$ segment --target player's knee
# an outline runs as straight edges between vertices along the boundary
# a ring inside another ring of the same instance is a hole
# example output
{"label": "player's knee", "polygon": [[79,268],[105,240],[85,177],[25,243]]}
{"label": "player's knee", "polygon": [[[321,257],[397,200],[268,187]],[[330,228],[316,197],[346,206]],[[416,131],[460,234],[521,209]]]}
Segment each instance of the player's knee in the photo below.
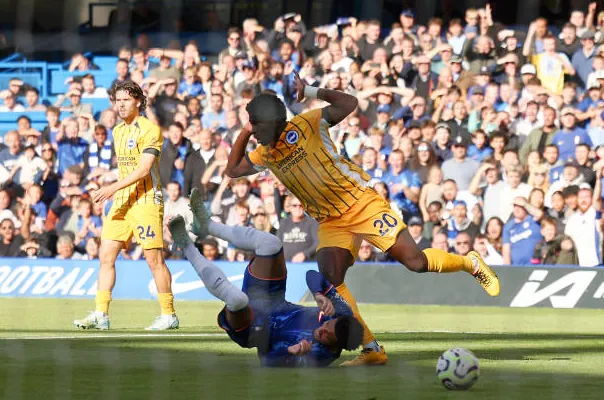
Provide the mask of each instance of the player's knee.
{"label": "player's knee", "polygon": [[405,260],[404,264],[409,270],[413,272],[420,273],[427,272],[427,261],[423,253],[421,251],[418,255]]}
{"label": "player's knee", "polygon": [[260,256],[272,256],[277,254],[281,251],[282,247],[282,243],[280,239],[276,236],[270,233],[266,232],[260,232],[256,241],[255,253]]}
{"label": "player's knee", "polygon": [[105,269],[110,268],[114,268],[115,266],[115,258],[111,256],[113,255],[107,254],[105,254],[101,252],[99,255],[100,267]]}
{"label": "player's knee", "polygon": [[333,285],[337,286],[341,285],[344,281],[344,275],[345,275],[341,269],[337,269],[332,267],[328,267],[324,265],[319,264],[319,270],[324,277]]}
{"label": "player's knee", "polygon": [[148,264],[150,269],[153,270],[161,268],[164,266],[164,261],[160,251],[156,252],[148,252],[145,256],[145,260],[146,260]]}

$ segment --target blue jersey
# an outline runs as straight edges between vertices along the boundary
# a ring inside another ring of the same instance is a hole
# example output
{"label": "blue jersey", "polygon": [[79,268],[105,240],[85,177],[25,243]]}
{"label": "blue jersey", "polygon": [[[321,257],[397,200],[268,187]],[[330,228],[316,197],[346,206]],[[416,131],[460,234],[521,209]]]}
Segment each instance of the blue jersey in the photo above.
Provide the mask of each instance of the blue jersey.
{"label": "blue jersey", "polygon": [[480,149],[476,147],[477,146],[473,144],[468,147],[467,152],[467,157],[476,161],[481,162],[485,159],[489,157],[493,154],[493,149],[489,146],[487,145]]}
{"label": "blue jersey", "polygon": [[535,247],[542,238],[540,231],[540,226],[529,214],[523,222],[518,222],[512,217],[505,225],[503,229],[503,244],[510,244],[511,262],[514,265],[530,265]]}
{"label": "blue jersey", "polygon": [[[307,285],[312,294],[320,292],[330,299],[334,306],[335,312],[333,316],[323,315],[318,307],[305,307],[284,301],[283,304],[269,314],[266,325],[270,333],[269,338],[269,350],[263,353],[259,352],[261,363],[266,366],[327,366],[340,356],[341,350],[335,351],[321,343],[314,341],[313,332],[326,321],[336,318],[341,315],[352,315],[352,309],[337,292],[334,286],[329,283],[319,272],[310,270],[306,274]],[[296,356],[289,354],[288,347],[297,344],[304,339],[312,342],[312,350],[304,356]]]}
{"label": "blue jersey", "polygon": [[402,184],[408,188],[416,188],[421,189],[422,184],[417,172],[407,169],[406,169],[397,175],[393,175],[391,171],[385,173],[382,179],[388,186],[392,200],[402,209],[406,210],[415,215],[419,210],[416,204],[409,199],[404,195],[404,191],[394,192],[391,187],[396,184]]}
{"label": "blue jersey", "polygon": [[558,146],[559,152],[559,159],[565,162],[574,160],[575,154],[575,149],[578,144],[584,143],[591,147],[592,143],[591,138],[583,128],[575,128],[571,131],[563,130],[558,131],[554,136],[552,140],[552,143]]}
{"label": "blue jersey", "polygon": [[[256,348],[262,365],[270,367],[327,366],[340,356],[342,350],[335,350],[315,340],[313,336],[314,331],[325,322],[343,315],[353,315],[351,308],[337,292],[335,288],[318,271],[308,271],[306,277],[308,287],[312,293],[322,293],[332,301],[335,311],[334,316],[325,316],[318,307],[305,307],[284,301],[286,278],[267,281],[254,277],[247,267],[244,277],[242,289],[249,297],[249,304],[254,313],[254,320],[251,326],[243,330],[234,330],[229,326],[224,310],[219,314],[218,321],[220,326],[226,330],[231,339],[244,348]],[[293,355],[288,352],[288,348],[301,342],[305,339],[313,344],[310,352],[302,356]]]}

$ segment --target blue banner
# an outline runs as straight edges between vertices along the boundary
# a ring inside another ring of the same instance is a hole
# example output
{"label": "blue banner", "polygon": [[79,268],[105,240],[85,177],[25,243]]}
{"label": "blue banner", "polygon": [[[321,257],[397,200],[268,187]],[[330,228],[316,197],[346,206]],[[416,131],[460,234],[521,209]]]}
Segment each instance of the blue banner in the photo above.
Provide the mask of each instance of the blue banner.
{"label": "blue banner", "polygon": [[[0,262],[0,297],[72,298],[94,298],[96,291],[96,283],[98,278],[99,262],[94,261],[44,259],[3,258]],[[116,284],[112,295],[113,299],[156,299],[157,291],[151,272],[145,261],[117,261],[116,266]],[[166,260],[172,275],[172,290],[177,300],[216,300],[207,290],[191,265],[186,261]],[[299,302],[307,292],[305,274],[308,269],[317,270],[316,263],[290,264],[288,272],[286,299],[293,302]],[[247,263],[215,262],[236,286],[241,287]]]}

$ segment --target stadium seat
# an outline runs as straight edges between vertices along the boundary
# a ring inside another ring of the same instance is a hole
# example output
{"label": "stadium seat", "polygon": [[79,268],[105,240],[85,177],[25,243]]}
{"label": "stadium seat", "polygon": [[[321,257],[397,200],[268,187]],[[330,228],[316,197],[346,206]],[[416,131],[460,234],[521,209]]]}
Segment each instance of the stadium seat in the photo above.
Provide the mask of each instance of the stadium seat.
{"label": "stadium seat", "polygon": [[61,70],[50,71],[50,95],[65,93],[67,86],[65,85],[65,81],[68,77],[77,76],[82,76],[89,73],[93,75],[97,86],[103,87],[108,89],[116,76],[115,70],[98,70],[82,72],[83,71],[75,71],[73,72]]}
{"label": "stadium seat", "polygon": [[101,71],[115,71],[116,63],[118,59],[118,57],[114,56],[97,56],[93,57],[93,63],[99,67]]}
{"label": "stadium seat", "polygon": [[6,132],[10,130],[17,130],[17,120],[20,116],[24,115],[31,119],[32,127],[40,131],[43,130],[47,123],[46,118],[45,112],[35,111],[37,112],[0,112],[0,133],[3,137]]}
{"label": "stadium seat", "polygon": [[0,72],[0,88],[8,88],[10,79],[15,78],[19,78],[25,83],[30,85],[41,91],[41,72]]}
{"label": "stadium seat", "polygon": [[93,109],[93,114],[97,120],[100,116],[100,113],[111,106],[108,98],[85,98],[83,99],[82,100],[82,104],[91,104]]}

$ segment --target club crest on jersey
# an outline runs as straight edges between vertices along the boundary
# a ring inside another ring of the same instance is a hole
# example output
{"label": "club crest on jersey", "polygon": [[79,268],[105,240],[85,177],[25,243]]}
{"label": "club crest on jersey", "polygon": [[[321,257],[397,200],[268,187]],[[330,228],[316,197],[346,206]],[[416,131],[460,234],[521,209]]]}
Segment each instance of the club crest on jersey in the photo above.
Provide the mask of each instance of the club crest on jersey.
{"label": "club crest on jersey", "polygon": [[294,144],[298,141],[299,137],[299,136],[298,132],[294,130],[291,130],[287,132],[285,138],[287,143],[290,144]]}
{"label": "club crest on jersey", "polygon": [[132,138],[128,140],[127,144],[127,148],[131,150],[134,149],[135,145],[135,140]]}

